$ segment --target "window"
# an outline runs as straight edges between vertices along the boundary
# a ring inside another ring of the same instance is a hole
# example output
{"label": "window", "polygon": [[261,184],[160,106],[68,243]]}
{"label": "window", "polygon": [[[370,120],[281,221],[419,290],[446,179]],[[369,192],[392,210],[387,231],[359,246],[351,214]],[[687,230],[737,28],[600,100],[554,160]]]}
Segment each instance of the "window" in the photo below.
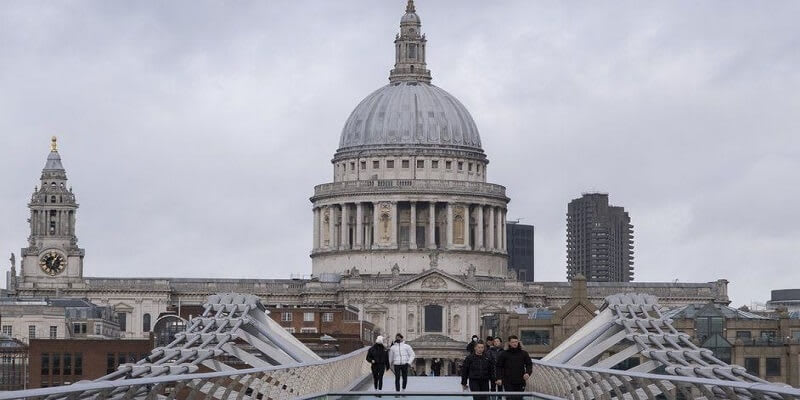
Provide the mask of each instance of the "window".
{"label": "window", "polygon": [[736,334],[736,339],[742,340],[743,342],[747,342],[751,341],[751,332],[749,331],[737,331]]}
{"label": "window", "polygon": [[716,334],[723,335],[724,318],[720,317],[696,317],[696,335],[699,341],[703,342],[710,337]]}
{"label": "window", "polygon": [[546,330],[522,330],[520,337],[521,342],[525,345],[550,345],[550,332]]}
{"label": "window", "polygon": [[64,363],[63,374],[66,375],[72,375],[72,357],[71,353],[65,353],[64,356]]}
{"label": "window", "polygon": [[312,312],[304,312],[304,321],[307,322],[313,322],[315,318],[314,317],[315,314]]}
{"label": "window", "polygon": [[477,174],[480,174],[481,172],[481,168],[480,164],[476,164],[476,170]]}
{"label": "window", "polygon": [[360,168],[361,170],[365,170],[366,168],[366,161],[361,161],[360,164]]}
{"label": "window", "polygon": [[116,313],[116,318],[121,332],[126,332],[127,330],[127,314],[123,312],[120,312]]}
{"label": "window", "polygon": [[49,363],[50,361],[49,354],[47,353],[42,353],[41,356],[41,374],[42,376],[49,375],[50,373]]}
{"label": "window", "polygon": [[746,357],[744,360],[744,366],[747,372],[755,376],[760,376],[760,359],[756,358]]}
{"label": "window", "polygon": [[468,164],[468,171],[471,172],[472,172],[473,168],[473,163],[471,162],[469,163]]}
{"label": "window", "polygon": [[295,332],[295,328],[291,327],[285,327],[284,329],[289,333],[290,333],[294,334]]}
{"label": "window", "polygon": [[401,163],[402,168],[409,168],[410,165],[409,160],[402,160]]}
{"label": "window", "polygon": [[458,164],[458,169],[459,171],[463,170],[463,164],[465,164],[461,161],[459,161]]}
{"label": "window", "polygon": [[760,334],[760,338],[763,340],[767,341],[774,340],[776,337],[776,331],[768,330],[770,331],[761,331]]}
{"label": "window", "polygon": [[452,168],[452,162],[450,161],[446,161],[445,164],[445,168],[448,169],[448,170]]}
{"label": "window", "polygon": [[290,312],[283,312],[281,317],[281,321],[289,322],[293,320],[292,317],[292,313]]}
{"label": "window", "polygon": [[331,312],[324,312],[322,316],[322,321],[325,322],[332,322],[334,318],[334,314]]}
{"label": "window", "polygon": [[61,374],[60,365],[60,354],[55,352],[52,356],[52,375],[59,375]]}
{"label": "window", "polygon": [[386,168],[389,169],[394,168],[394,160],[387,160],[386,163]]}
{"label": "window", "polygon": [[311,327],[307,327],[305,328],[301,328],[301,333],[317,333],[317,328]]}
{"label": "window", "polygon": [[442,312],[443,308],[439,305],[426,305],[424,309],[424,319],[425,327],[424,325],[425,332],[442,332],[443,319],[442,317],[443,313]]}
{"label": "window", "polygon": [[56,339],[57,337],[57,326],[50,326],[49,329],[49,338],[52,339]]}
{"label": "window", "polygon": [[115,364],[115,357],[113,353],[107,353],[107,368],[106,373],[109,374],[114,372],[116,367]]}
{"label": "window", "polygon": [[416,165],[417,168],[421,168],[420,169],[425,167],[425,161],[423,160],[417,160]]}
{"label": "window", "polygon": [[3,325],[2,328],[2,334],[10,336],[12,335],[12,326],[10,325]]}
{"label": "window", "polygon": [[379,169],[380,167],[380,162],[378,160],[374,160],[373,163],[372,168],[375,169]]}
{"label": "window", "polygon": [[77,335],[80,334],[86,334],[87,332],[87,324],[85,323],[73,323],[73,333]]}
{"label": "window", "polygon": [[766,376],[770,377],[771,376],[781,376],[781,358],[766,358]]}
{"label": "window", "polygon": [[417,44],[412,43],[408,45],[408,58],[411,59],[416,59],[417,55]]}
{"label": "window", "polygon": [[436,169],[438,169],[439,160],[432,160],[431,163],[431,168]]}
{"label": "window", "polygon": [[35,339],[36,335],[36,329],[35,325],[29,325],[28,335],[29,339]]}
{"label": "window", "polygon": [[353,171],[355,170],[355,162],[350,162],[350,170]]}
{"label": "window", "polygon": [[94,328],[94,334],[97,335],[101,335],[102,333],[102,324],[98,323],[95,323]]}
{"label": "window", "polygon": [[126,353],[118,353],[117,356],[117,365],[121,365],[126,363],[127,358]]}
{"label": "window", "polygon": [[150,332],[151,328],[151,316],[148,312],[143,315],[143,332]]}
{"label": "window", "polygon": [[75,355],[74,374],[79,376],[82,375],[82,353],[76,353]]}

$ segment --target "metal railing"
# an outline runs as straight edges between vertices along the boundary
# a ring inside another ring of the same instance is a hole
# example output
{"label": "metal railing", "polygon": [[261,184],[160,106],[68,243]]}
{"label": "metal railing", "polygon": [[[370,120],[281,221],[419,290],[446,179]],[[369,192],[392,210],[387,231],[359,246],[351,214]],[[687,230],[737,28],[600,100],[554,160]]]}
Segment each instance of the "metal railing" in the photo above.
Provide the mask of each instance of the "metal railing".
{"label": "metal railing", "polygon": [[145,399],[168,398],[189,399],[193,398],[216,399],[291,399],[311,395],[316,393],[339,392],[350,390],[353,383],[362,381],[370,372],[370,365],[365,360],[366,347],[345,355],[317,362],[289,365],[205,373],[183,374],[108,381],[78,382],[72,385],[22,391],[0,392],[0,400],[11,399]]}
{"label": "metal railing", "polygon": [[573,366],[537,360],[533,360],[533,374],[527,385],[527,391],[543,393],[558,397],[570,399],[635,399],[666,399],[670,400],[685,399],[800,399],[800,389],[778,384],[759,383],[646,373],[641,373],[592,367]]}

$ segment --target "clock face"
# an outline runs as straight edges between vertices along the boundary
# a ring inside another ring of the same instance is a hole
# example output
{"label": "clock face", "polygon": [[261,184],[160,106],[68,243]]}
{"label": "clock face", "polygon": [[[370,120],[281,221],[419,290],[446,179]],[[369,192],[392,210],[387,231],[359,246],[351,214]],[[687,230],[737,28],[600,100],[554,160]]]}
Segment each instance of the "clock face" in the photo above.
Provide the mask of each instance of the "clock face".
{"label": "clock face", "polygon": [[54,276],[60,273],[65,269],[66,265],[66,261],[64,257],[60,254],[54,251],[50,251],[42,256],[40,260],[40,268],[46,273],[51,276]]}

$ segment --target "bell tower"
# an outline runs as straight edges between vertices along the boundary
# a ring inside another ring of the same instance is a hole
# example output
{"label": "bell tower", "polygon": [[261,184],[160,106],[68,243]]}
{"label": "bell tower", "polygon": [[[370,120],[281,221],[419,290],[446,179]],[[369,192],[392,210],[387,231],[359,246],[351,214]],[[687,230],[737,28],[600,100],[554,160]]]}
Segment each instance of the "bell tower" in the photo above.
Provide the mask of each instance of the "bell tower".
{"label": "bell tower", "polygon": [[427,68],[425,60],[426,50],[426,38],[421,32],[421,20],[417,14],[413,0],[409,0],[406,8],[406,12],[401,19],[400,32],[396,37],[395,42],[396,62],[394,68],[390,71],[389,82],[406,81],[421,81],[429,84],[432,80],[430,72]]}
{"label": "bell tower", "polygon": [[51,140],[50,149],[45,166],[42,172],[39,186],[35,188],[28,206],[30,213],[28,221],[30,225],[30,234],[28,238],[28,247],[22,249],[21,281],[23,286],[29,283],[39,286],[47,287],[65,283],[80,281],[82,277],[84,250],[78,247],[75,232],[76,213],[78,206],[71,188],[67,187],[67,177],[58,152],[57,139],[54,135]]}

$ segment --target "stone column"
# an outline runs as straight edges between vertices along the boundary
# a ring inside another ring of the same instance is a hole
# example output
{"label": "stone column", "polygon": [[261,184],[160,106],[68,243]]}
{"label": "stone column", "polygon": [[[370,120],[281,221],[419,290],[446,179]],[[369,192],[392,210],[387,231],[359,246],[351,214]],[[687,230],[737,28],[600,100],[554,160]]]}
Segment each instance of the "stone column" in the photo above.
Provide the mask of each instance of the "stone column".
{"label": "stone column", "polygon": [[483,205],[481,204],[476,207],[476,245],[475,249],[481,251],[485,251],[484,236]]}
{"label": "stone column", "polygon": [[391,224],[392,230],[390,236],[391,240],[390,244],[391,248],[399,248],[398,232],[399,230],[399,211],[398,202],[394,201],[391,204]]}
{"label": "stone column", "polygon": [[502,252],[507,252],[507,226],[506,228],[507,211],[506,209],[502,209],[501,214],[501,220],[502,224],[501,231],[502,239],[501,244],[501,248]]}
{"label": "stone column", "polygon": [[349,224],[348,205],[344,203],[341,206],[341,225],[339,247],[340,250],[345,250],[349,249]]}
{"label": "stone column", "polygon": [[336,212],[335,205],[328,205],[329,213],[329,239],[328,250],[336,250],[336,243],[335,239],[336,229],[335,223],[336,219]]}
{"label": "stone column", "polygon": [[378,242],[378,238],[380,238],[378,230],[379,228],[379,202],[373,202],[373,224],[371,236],[373,243],[373,247],[379,247]]}
{"label": "stone column", "polygon": [[498,251],[502,251],[502,240],[503,236],[502,229],[503,225],[502,216],[503,216],[502,209],[498,207],[495,213],[496,219],[495,226],[497,230],[495,237],[496,237],[495,243],[495,247]]}
{"label": "stone column", "polygon": [[493,206],[489,206],[488,227],[488,234],[486,247],[488,251],[494,250],[495,246],[495,232],[496,234],[495,225],[495,210]]}
{"label": "stone column", "polygon": [[312,211],[313,211],[313,240],[313,244],[312,251],[317,251],[320,246],[320,211],[318,207],[314,207]]}
{"label": "stone column", "polygon": [[354,249],[363,249],[365,246],[363,235],[363,207],[361,201],[356,204],[356,227],[355,242],[353,246]]}
{"label": "stone column", "polygon": [[436,211],[436,204],[434,200],[429,202],[428,226],[427,245],[428,249],[436,249],[435,233]]}
{"label": "stone column", "polygon": [[411,200],[410,205],[410,214],[409,237],[409,249],[417,249],[416,238],[416,202]]}
{"label": "stone column", "polygon": [[446,248],[450,250],[453,246],[453,208],[452,203],[448,202],[446,210],[447,214],[446,241],[447,245]]}
{"label": "stone column", "polygon": [[470,212],[470,208],[469,204],[464,204],[464,247],[467,249],[471,249],[470,242],[470,221],[471,217]]}

